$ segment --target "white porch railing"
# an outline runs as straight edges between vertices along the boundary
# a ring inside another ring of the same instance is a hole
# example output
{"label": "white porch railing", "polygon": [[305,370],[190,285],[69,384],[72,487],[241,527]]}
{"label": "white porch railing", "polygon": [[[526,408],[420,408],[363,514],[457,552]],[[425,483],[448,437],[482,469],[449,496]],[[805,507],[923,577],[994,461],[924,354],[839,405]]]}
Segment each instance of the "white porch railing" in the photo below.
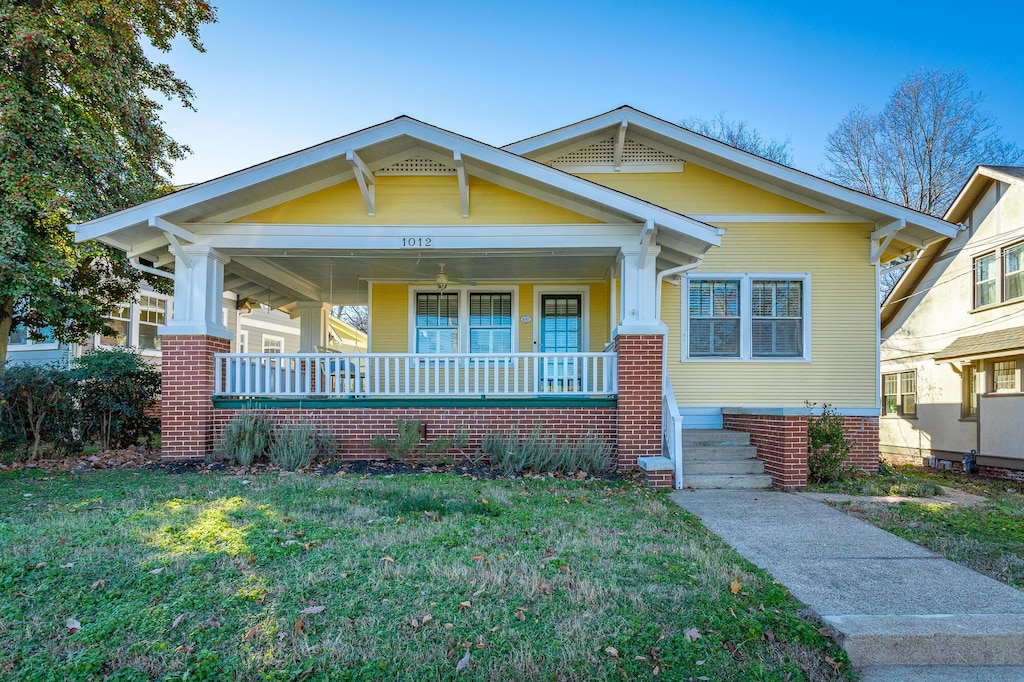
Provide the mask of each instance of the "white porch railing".
{"label": "white porch railing", "polygon": [[682,437],[683,418],[679,411],[670,380],[666,376],[663,388],[663,405],[662,424],[665,454],[673,462],[674,478],[674,485],[677,489],[682,487],[682,458],[683,454]]}
{"label": "white porch railing", "polygon": [[616,395],[616,354],[603,353],[425,354],[338,354],[334,353],[272,354],[215,354],[215,395],[245,397],[316,396],[325,397],[351,397],[542,396],[554,394],[583,395]]}

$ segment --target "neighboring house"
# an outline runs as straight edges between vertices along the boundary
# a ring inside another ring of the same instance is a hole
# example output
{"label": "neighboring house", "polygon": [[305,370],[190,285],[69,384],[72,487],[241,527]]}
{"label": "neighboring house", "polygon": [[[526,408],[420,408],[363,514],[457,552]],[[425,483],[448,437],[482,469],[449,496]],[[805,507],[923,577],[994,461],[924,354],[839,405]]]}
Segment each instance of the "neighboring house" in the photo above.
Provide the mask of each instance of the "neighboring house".
{"label": "neighboring house", "polygon": [[913,262],[882,307],[882,415],[880,429],[880,452],[886,457],[901,461],[960,464],[965,453],[973,451],[982,473],[1024,480],[1024,275],[1024,167],[978,166],[945,215],[947,221],[963,225],[959,235],[930,244]]}
{"label": "neighboring house", "polygon": [[[396,418],[421,419],[431,438],[467,429],[474,444],[489,430],[538,425],[562,438],[597,432],[612,444],[620,469],[643,468],[654,486],[696,481],[680,427],[745,430],[777,486],[796,489],[806,485],[807,402],[832,404],[846,419],[857,466],[877,467],[878,389],[877,264],[957,232],[941,220],[847,189],[742,151],[627,106],[499,149],[404,116],[78,226],[77,240],[97,239],[160,265],[174,266],[176,307],[161,335],[164,367],[162,444],[167,458],[201,457],[211,450],[224,426],[243,408],[262,409],[276,419],[308,418],[335,433],[342,457],[367,457],[372,435],[393,432]],[[300,316],[299,352],[272,359],[241,356],[217,304],[224,289]],[[335,305],[369,306],[368,353],[321,353],[330,339],[326,311]]]}

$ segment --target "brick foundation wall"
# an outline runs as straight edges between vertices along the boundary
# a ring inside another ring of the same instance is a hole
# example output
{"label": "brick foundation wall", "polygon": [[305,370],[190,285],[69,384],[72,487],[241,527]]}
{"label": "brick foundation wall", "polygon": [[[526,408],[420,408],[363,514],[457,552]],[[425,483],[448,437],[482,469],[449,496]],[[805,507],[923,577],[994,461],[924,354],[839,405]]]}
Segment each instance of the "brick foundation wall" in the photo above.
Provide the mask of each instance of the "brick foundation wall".
{"label": "brick foundation wall", "polygon": [[663,436],[661,424],[662,412],[663,378],[662,366],[664,337],[660,335],[618,335],[615,340],[615,349],[618,355],[617,366],[618,396],[617,402],[618,420],[618,467],[620,471],[636,469],[639,457],[662,455]]}
{"label": "brick foundation wall", "polygon": [[[807,487],[807,416],[790,415],[723,414],[723,425],[725,429],[746,432],[751,435],[751,444],[757,447],[759,460],[764,461],[766,472],[772,476],[774,486],[784,490],[801,490]],[[874,474],[878,469],[878,417],[844,417],[844,425],[851,448],[849,465]]]}
{"label": "brick foundation wall", "polygon": [[214,390],[214,353],[230,352],[229,340],[209,336],[187,335],[168,335],[161,338],[162,370],[161,413],[161,435],[162,457],[166,459],[189,459],[205,457],[213,449],[213,406],[211,400]]}
{"label": "brick foundation wall", "polygon": [[645,484],[647,487],[660,488],[672,488],[674,483],[674,474],[672,470],[660,470],[656,471],[645,471]]}
{"label": "brick foundation wall", "polygon": [[[395,438],[397,419],[420,420],[426,424],[427,441],[440,437],[454,437],[461,426],[468,428],[470,435],[469,452],[477,452],[482,436],[489,431],[504,431],[516,424],[524,437],[538,424],[545,433],[555,434],[559,439],[569,438],[575,440],[589,432],[596,432],[611,443],[615,456],[616,412],[615,407],[575,408],[390,408],[271,408],[258,411],[276,423],[293,423],[298,420],[310,423],[318,430],[331,433],[339,443],[338,456],[343,459],[363,459],[386,458],[386,453],[374,450],[368,444],[375,435]],[[216,409],[213,416],[213,443],[218,442],[226,425],[243,410],[233,409]]]}

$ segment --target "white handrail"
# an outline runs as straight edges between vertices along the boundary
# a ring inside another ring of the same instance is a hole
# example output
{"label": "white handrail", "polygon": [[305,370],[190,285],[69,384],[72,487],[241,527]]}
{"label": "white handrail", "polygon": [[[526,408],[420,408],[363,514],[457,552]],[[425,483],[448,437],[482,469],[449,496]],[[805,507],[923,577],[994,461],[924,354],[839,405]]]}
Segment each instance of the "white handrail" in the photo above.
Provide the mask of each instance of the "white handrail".
{"label": "white handrail", "polygon": [[682,459],[683,455],[682,432],[683,417],[679,412],[670,380],[666,376],[663,388],[663,404],[662,425],[665,448],[669,457],[673,462],[674,476],[674,489],[683,489],[683,474]]}
{"label": "white handrail", "polygon": [[559,394],[584,396],[616,394],[616,353],[403,354],[343,354],[339,353],[253,354],[219,353],[215,355],[215,396],[264,397],[301,396],[348,397],[533,396]]}

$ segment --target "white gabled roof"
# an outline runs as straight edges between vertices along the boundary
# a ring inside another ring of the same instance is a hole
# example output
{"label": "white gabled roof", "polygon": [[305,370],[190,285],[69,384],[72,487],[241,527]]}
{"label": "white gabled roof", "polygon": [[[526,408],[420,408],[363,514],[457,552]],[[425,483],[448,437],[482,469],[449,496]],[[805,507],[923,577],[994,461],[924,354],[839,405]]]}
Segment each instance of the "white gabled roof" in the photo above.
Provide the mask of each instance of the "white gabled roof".
{"label": "white gabled roof", "polygon": [[149,222],[156,217],[180,225],[229,216],[240,217],[239,211],[248,211],[355,178],[345,154],[355,151],[372,171],[404,159],[412,149],[452,158],[453,152],[460,152],[468,173],[543,199],[561,199],[579,212],[606,215],[620,222],[652,222],[685,244],[694,255],[720,243],[722,231],[712,226],[645,201],[574,176],[519,155],[401,115],[396,119],[212,180],[184,188],[172,194],[76,226],[77,240],[97,239],[130,251],[133,245],[150,243],[160,234]]}
{"label": "white gabled roof", "polygon": [[881,226],[901,220],[907,223],[902,233],[916,241],[925,243],[956,234],[956,227],[942,220],[845,187],[745,151],[630,107],[624,106],[591,118],[507,145],[502,149],[542,161],[548,160],[570,148],[589,143],[625,122],[629,134],[639,134],[662,145],[682,152],[684,157],[696,164],[825,210],[856,215]]}

